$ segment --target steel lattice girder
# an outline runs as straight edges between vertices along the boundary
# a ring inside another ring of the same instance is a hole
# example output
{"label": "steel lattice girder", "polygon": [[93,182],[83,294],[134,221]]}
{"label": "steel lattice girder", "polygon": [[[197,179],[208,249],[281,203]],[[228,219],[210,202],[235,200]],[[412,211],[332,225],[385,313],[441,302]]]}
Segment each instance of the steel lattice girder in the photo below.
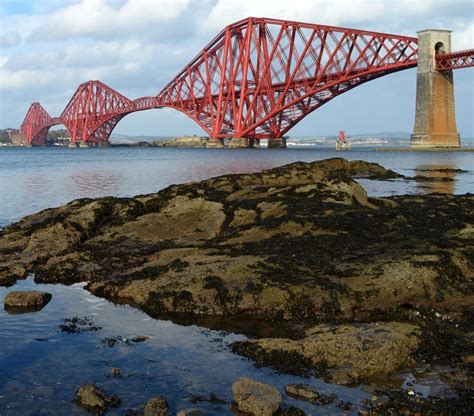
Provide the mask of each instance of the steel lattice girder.
{"label": "steel lattice girder", "polygon": [[121,118],[133,110],[132,101],[116,91],[99,81],[89,81],[80,85],[64,110],[60,117],[61,121],[68,129],[71,135],[71,141],[74,143],[79,140],[85,143],[98,143],[107,141],[112,130]]}
{"label": "steel lattice girder", "polygon": [[176,108],[188,114],[213,138],[230,137],[280,137],[305,116],[334,97],[366,81],[400,70],[414,67],[417,62],[417,39],[409,37],[271,19],[249,18],[227,27],[157,95],[159,105]]}
{"label": "steel lattice girder", "polygon": [[436,63],[436,69],[441,71],[444,70],[460,69],[474,66],[474,49],[469,49],[471,50],[466,50],[443,54],[439,54],[435,57]]}
{"label": "steel lattice girder", "polygon": [[[133,101],[99,81],[89,81],[80,85],[59,118],[51,118],[38,102],[32,104],[21,127],[29,143],[44,143],[49,127],[60,122],[68,128],[73,142],[100,143],[108,140],[116,124],[129,113],[153,108],[170,107],[185,113],[200,125],[211,138],[240,137],[256,138],[281,137],[304,117],[339,94],[378,77],[417,66],[417,38],[327,26],[261,18],[248,18],[228,26],[217,36],[156,96],[139,98]],[[473,50],[450,53],[436,58],[438,69],[452,69],[473,66]]]}
{"label": "steel lattice girder", "polygon": [[26,144],[32,145],[33,144],[45,144],[47,133],[50,127],[58,123],[58,120],[51,117],[41,105],[42,104],[36,102],[31,104],[23,122],[20,128],[21,131],[24,135],[26,140]]}

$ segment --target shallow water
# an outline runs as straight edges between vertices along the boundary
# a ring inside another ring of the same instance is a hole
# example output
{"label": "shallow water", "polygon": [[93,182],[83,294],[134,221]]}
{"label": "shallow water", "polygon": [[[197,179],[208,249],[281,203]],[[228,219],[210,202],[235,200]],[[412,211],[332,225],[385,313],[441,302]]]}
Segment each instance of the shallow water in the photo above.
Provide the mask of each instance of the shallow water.
{"label": "shallow water", "polygon": [[[42,311],[25,314],[10,314],[0,309],[0,415],[29,415],[87,414],[72,402],[79,386],[93,381],[108,393],[119,395],[123,404],[109,414],[125,414],[128,409],[140,409],[153,395],[166,395],[173,412],[184,408],[199,407],[208,415],[230,415],[231,385],[239,376],[247,376],[273,385],[283,392],[284,384],[298,382],[310,383],[320,393],[337,397],[331,406],[314,405],[283,396],[285,405],[294,405],[304,410],[308,415],[345,414],[338,406],[339,399],[355,403],[352,414],[356,414],[363,400],[370,398],[370,387],[349,388],[328,384],[315,378],[306,379],[277,373],[267,368],[258,369],[249,361],[230,352],[229,343],[245,337],[236,333],[210,330],[193,325],[184,326],[161,320],[155,320],[129,306],[117,305],[96,297],[84,290],[82,285],[36,285],[30,277],[9,288],[0,287],[0,300],[11,290],[46,290],[53,294],[53,299]],[[228,173],[256,171],[300,160],[310,161],[334,157],[372,161],[403,174],[448,177],[455,181],[417,182],[400,180],[384,182],[374,181],[361,181],[371,195],[438,192],[451,193],[474,192],[474,168],[471,153],[392,153],[363,149],[346,152],[337,152],[330,149],[201,149],[125,148],[91,149],[41,148],[22,149],[4,148],[0,150],[0,226],[4,226],[28,214],[78,198],[109,195],[124,196],[155,192],[173,183],[181,183]],[[438,393],[446,387],[437,379],[426,377],[417,380],[410,374],[402,374],[390,382],[395,385],[409,387],[422,394]],[[64,318],[89,316],[102,330],[77,334],[66,334],[57,330]],[[101,341],[105,338],[119,336],[126,340],[134,336],[149,336],[148,340],[142,343],[118,342],[112,349]],[[194,404],[188,400],[193,396],[209,398],[213,393],[227,404],[213,404],[205,401]],[[435,169],[464,169],[467,173],[441,173]],[[111,367],[121,367],[122,378],[112,378]]]}
{"label": "shallow water", "polygon": [[[370,395],[359,389],[335,386],[314,378],[305,379],[289,375],[278,374],[269,369],[256,369],[250,361],[229,352],[229,343],[245,338],[241,335],[211,330],[194,326],[180,326],[167,321],[156,320],[128,306],[116,305],[92,295],[79,284],[71,286],[35,284],[31,278],[8,288],[0,288],[0,299],[10,290],[46,290],[53,294],[52,300],[42,311],[25,314],[11,314],[0,310],[0,415],[35,414],[55,415],[62,414],[88,414],[72,402],[77,389],[82,384],[94,382],[110,394],[117,394],[122,400],[121,407],[110,413],[125,414],[127,409],[139,409],[153,395],[166,395],[172,412],[185,408],[198,407],[208,415],[230,415],[231,385],[238,376],[247,376],[273,385],[282,391],[286,383],[307,382],[323,394],[333,394],[338,397],[331,406],[316,406],[286,397],[284,403],[296,405],[311,414],[344,414],[337,405],[339,399],[357,403]],[[101,330],[72,334],[60,332],[58,328],[64,318],[89,316]],[[137,336],[149,336],[145,342],[127,344],[120,341],[112,348],[102,342],[104,338],[118,336],[127,339]],[[213,393],[227,404],[212,404],[204,401],[193,405],[189,400],[193,395],[208,398]],[[111,367],[119,367],[123,376],[117,379],[111,375]]]}
{"label": "shallow water", "polygon": [[383,182],[361,181],[371,195],[386,195],[406,193],[425,193],[430,192],[463,193],[474,191],[474,168],[473,153],[441,152],[380,152],[373,149],[361,148],[345,152],[338,152],[330,148],[312,147],[314,148],[266,149],[185,149],[161,148],[97,148],[85,149],[63,148],[0,148],[0,227],[17,220],[24,216],[49,207],[58,206],[77,198],[106,196],[128,196],[156,192],[171,184],[198,180],[229,173],[253,172],[278,166],[296,161],[311,161],[335,157],[364,160],[378,163],[405,175],[412,176],[418,174],[426,176],[440,174],[426,169],[463,169],[469,172],[458,174],[441,174],[450,176],[455,181],[445,182],[411,182],[403,181]]}

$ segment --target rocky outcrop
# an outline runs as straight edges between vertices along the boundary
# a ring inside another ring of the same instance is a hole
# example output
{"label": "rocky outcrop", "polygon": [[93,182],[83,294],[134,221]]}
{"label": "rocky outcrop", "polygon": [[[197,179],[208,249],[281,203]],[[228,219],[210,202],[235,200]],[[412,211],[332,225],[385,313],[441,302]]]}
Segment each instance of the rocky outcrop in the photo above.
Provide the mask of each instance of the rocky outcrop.
{"label": "rocky outcrop", "polygon": [[254,174],[228,175],[196,183],[172,186],[158,193],[130,198],[106,198],[76,200],[65,206],[46,210],[25,218],[2,231],[0,241],[0,284],[8,284],[33,272],[36,281],[69,283],[88,280],[88,290],[99,296],[138,307],[154,316],[215,316],[244,315],[270,320],[294,320],[315,323],[327,321],[376,320],[407,310],[432,308],[460,312],[472,305],[473,247],[472,231],[474,196],[403,196],[387,198],[369,198],[365,190],[354,178],[395,179],[400,176],[376,164],[342,159],[333,159],[312,163],[297,163]]}
{"label": "rocky outcrop", "polygon": [[246,377],[242,377],[235,381],[232,388],[233,397],[239,411],[255,416],[271,416],[275,414],[282,402],[282,397],[277,389],[269,385],[251,379]]}
{"label": "rocky outcrop", "polygon": [[[418,360],[442,365],[460,362],[473,351],[468,348],[474,292],[474,195],[410,195],[371,199],[355,178],[395,180],[401,176],[374,163],[332,159],[313,163],[297,163],[253,174],[227,175],[195,183],[171,186],[155,194],[126,198],[82,199],[26,217],[0,232],[0,284],[6,286],[33,273],[37,282],[60,283],[87,282],[87,289],[98,296],[137,307],[151,315],[202,323],[203,317],[224,317],[227,324],[233,316],[241,323],[252,319],[276,322],[279,329],[289,322],[299,325],[287,338],[260,339],[235,345],[234,350],[265,365],[277,366],[284,371],[312,372],[334,382],[349,384],[377,375],[390,373],[403,364]],[[79,320],[71,320],[72,326],[63,329],[74,331]]]}
{"label": "rocky outcrop", "polygon": [[162,396],[157,396],[150,399],[147,403],[144,410],[144,416],[171,416],[168,404],[166,398]]}
{"label": "rocky outcrop", "polygon": [[[383,376],[389,374],[403,365],[409,364],[412,360],[411,354],[416,350],[419,344],[419,329],[415,326],[407,323],[386,322],[382,323],[340,325],[317,325],[307,330],[304,338],[297,340],[282,338],[270,338],[236,342],[232,346],[233,351],[253,359],[261,364],[278,367],[282,365],[281,357],[288,356],[298,357],[302,365],[299,370],[315,371],[317,375],[322,376],[328,381],[340,384],[354,384],[376,376]],[[297,393],[295,388],[291,386],[289,394],[304,396],[309,400],[318,400],[312,392],[299,388]],[[291,368],[299,369],[293,362]]]}
{"label": "rocky outcrop", "polygon": [[27,311],[32,310],[36,311],[40,310],[46,306],[50,301],[52,299],[52,295],[50,293],[39,291],[15,291],[8,293],[5,297],[4,302],[4,306],[6,310],[22,310]]}
{"label": "rocky outcrop", "polygon": [[80,387],[76,394],[76,400],[77,404],[86,409],[99,416],[104,414],[108,407],[118,407],[120,404],[120,399],[114,396],[110,397],[106,395],[103,391],[94,384],[87,384]]}

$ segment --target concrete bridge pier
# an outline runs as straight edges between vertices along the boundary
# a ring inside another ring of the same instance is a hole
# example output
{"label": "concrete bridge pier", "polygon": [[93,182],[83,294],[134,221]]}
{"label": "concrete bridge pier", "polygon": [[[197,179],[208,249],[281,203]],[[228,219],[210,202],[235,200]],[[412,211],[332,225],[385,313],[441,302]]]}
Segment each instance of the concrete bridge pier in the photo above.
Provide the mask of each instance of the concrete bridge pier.
{"label": "concrete bridge pier", "polygon": [[231,138],[229,145],[230,148],[251,148],[260,147],[259,141],[257,139],[251,138]]}
{"label": "concrete bridge pier", "polygon": [[435,56],[439,53],[447,53],[451,51],[451,31],[443,30],[428,29],[418,32],[418,56],[416,102],[416,112],[414,129],[410,142],[410,147],[460,147],[460,136],[457,130],[455,113],[453,75],[452,70],[438,71],[435,66]]}
{"label": "concrete bridge pier", "polygon": [[224,148],[224,140],[222,139],[210,139],[206,144],[206,148]]}
{"label": "concrete bridge pier", "polygon": [[278,138],[269,138],[268,141],[268,148],[285,148],[287,147],[286,142],[286,138],[282,137]]}

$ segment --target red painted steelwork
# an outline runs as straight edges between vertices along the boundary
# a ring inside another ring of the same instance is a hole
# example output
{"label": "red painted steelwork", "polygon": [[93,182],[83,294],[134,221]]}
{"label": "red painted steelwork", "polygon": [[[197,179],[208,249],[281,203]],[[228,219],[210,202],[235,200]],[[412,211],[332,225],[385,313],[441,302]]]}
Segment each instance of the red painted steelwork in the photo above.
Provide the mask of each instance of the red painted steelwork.
{"label": "red painted steelwork", "polygon": [[227,27],[158,94],[157,99],[162,106],[172,107],[184,112],[192,118],[214,139],[229,137],[265,138],[282,136],[304,117],[336,96],[369,80],[394,72],[416,66],[417,60],[417,38],[326,26],[260,18],[248,18]]}
{"label": "red painted steelwork", "polygon": [[213,140],[230,137],[241,138],[280,138],[304,117],[336,96],[368,81],[391,73],[417,66],[417,38],[327,26],[262,18],[248,18],[228,26],[220,33],[155,97],[143,97],[132,101],[99,81],[91,81],[81,84],[59,118],[51,119],[39,104],[33,104],[21,126],[29,144],[44,142],[48,128],[54,124],[63,123],[69,131],[73,142],[98,143],[107,141],[113,128],[126,114],[151,108],[170,107],[183,112],[199,124]]}
{"label": "red painted steelwork", "polygon": [[23,122],[20,128],[26,139],[26,144],[31,145],[41,145],[45,143],[48,130],[52,125],[57,124],[57,119],[53,119],[39,103],[36,102],[31,104]]}
{"label": "red painted steelwork", "polygon": [[454,52],[447,53],[445,54],[441,53],[437,54],[435,58],[436,62],[436,69],[441,71],[445,70],[460,69],[474,66],[474,49],[469,49],[471,50],[466,50]]}

